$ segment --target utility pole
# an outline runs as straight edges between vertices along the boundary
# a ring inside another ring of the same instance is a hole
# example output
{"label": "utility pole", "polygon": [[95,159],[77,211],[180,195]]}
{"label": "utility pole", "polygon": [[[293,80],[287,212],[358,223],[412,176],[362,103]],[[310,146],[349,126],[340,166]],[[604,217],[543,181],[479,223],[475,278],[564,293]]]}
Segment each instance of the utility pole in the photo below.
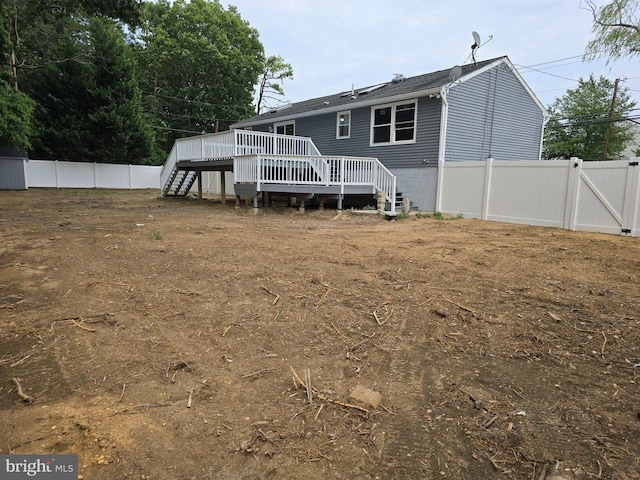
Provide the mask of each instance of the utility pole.
{"label": "utility pole", "polygon": [[611,128],[614,111],[617,94],[619,83],[621,79],[617,78],[614,83],[614,89],[610,109],[609,113],[606,133],[605,137],[605,141],[602,159],[604,162],[607,158],[608,149],[611,131]]}

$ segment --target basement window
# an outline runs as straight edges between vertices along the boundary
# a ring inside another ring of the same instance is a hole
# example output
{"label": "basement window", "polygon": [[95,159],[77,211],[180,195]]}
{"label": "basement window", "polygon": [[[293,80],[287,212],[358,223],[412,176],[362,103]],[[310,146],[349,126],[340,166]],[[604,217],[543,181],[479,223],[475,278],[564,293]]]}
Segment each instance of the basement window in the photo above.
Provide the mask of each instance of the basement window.
{"label": "basement window", "polygon": [[400,143],[414,143],[415,139],[417,102],[415,99],[411,101],[372,107],[371,134],[371,145],[397,144]]}

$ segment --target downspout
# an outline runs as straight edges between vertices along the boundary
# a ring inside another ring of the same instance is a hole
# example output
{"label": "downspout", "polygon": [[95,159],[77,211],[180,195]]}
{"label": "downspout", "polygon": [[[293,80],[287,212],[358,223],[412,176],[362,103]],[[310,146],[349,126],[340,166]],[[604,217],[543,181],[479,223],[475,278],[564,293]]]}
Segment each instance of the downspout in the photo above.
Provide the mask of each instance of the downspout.
{"label": "downspout", "polygon": [[441,113],[440,133],[438,155],[438,169],[437,178],[435,211],[437,212],[441,211],[442,199],[442,185],[444,169],[447,128],[448,110],[448,103],[446,98],[449,90],[449,86],[443,86],[441,89],[440,94],[442,102]]}
{"label": "downspout", "polygon": [[539,151],[538,160],[541,160],[543,148],[545,129],[545,128],[551,117],[546,111],[543,115],[543,122],[541,132],[540,147]]}

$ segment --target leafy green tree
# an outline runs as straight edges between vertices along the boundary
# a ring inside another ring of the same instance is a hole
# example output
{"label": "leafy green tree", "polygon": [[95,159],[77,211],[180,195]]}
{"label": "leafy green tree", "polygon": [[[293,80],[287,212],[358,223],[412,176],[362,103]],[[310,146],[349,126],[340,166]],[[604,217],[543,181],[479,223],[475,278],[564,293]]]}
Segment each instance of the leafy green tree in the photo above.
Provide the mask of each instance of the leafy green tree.
{"label": "leafy green tree", "polygon": [[11,59],[11,43],[8,24],[10,17],[7,6],[4,2],[0,2],[0,146],[8,146],[25,151],[29,149],[31,145],[30,139],[32,130],[32,118],[34,103],[28,96],[16,89]]}
{"label": "leafy green tree", "polygon": [[637,0],[611,0],[599,9],[593,0],[585,0],[585,8],[592,13],[594,38],[588,43],[585,56],[586,60],[593,60],[604,57],[611,60],[637,56],[640,52],[640,25],[639,4]]}
{"label": "leafy green tree", "polygon": [[264,64],[264,49],[258,38],[258,32],[242,19],[235,6],[225,10],[218,1],[192,0],[188,3],[184,0],[178,0],[172,3],[167,0],[160,0],[156,3],[145,3],[142,26],[138,36],[138,49],[143,78],[142,84],[145,97],[145,107],[156,119],[156,127],[162,127],[168,132],[166,145],[160,146],[168,152],[175,138],[196,133],[212,132],[218,123],[220,131],[226,129],[229,124],[253,114],[253,91]]}
{"label": "leafy green tree", "polygon": [[260,114],[263,109],[273,107],[272,102],[279,104],[283,103],[279,97],[284,96],[284,91],[282,87],[284,80],[293,78],[293,69],[291,65],[284,62],[283,58],[279,56],[269,56],[264,63],[263,68],[258,87],[258,98],[256,104],[256,114]]}
{"label": "leafy green tree", "polygon": [[607,160],[619,159],[623,152],[634,138],[633,125],[624,119],[636,104],[630,97],[626,89],[622,87],[617,89],[613,112],[611,108],[615,87],[614,83],[603,77],[596,80],[592,75],[586,80],[580,78],[577,88],[568,90],[563,97],[556,99],[548,109],[551,117],[545,131],[543,156],[548,159],[577,157],[587,160],[602,160],[606,142],[607,144]]}

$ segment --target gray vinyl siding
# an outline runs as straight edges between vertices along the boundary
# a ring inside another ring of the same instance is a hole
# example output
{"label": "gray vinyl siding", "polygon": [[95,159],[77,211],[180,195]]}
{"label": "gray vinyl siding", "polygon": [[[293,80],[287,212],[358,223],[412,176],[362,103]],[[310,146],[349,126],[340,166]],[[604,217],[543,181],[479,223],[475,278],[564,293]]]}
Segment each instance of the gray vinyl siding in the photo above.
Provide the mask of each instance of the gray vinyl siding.
{"label": "gray vinyl siding", "polygon": [[541,110],[523,86],[505,64],[501,65],[452,88],[446,98],[449,104],[445,154],[445,161],[465,161],[484,160],[491,158],[498,160],[538,160],[540,156],[540,144],[544,118]]}
{"label": "gray vinyl siding", "polygon": [[[337,113],[331,113],[295,119],[295,135],[310,137],[323,155],[330,155],[372,157],[378,158],[386,167],[392,170],[397,167],[437,166],[441,116],[441,103],[439,99],[422,97],[418,99],[417,116],[416,142],[412,144],[370,146],[371,107],[351,109],[351,130],[349,138],[337,139],[336,135]],[[252,127],[257,131],[267,131],[274,123],[270,123]],[[381,105],[387,104],[382,100]],[[350,110],[346,107],[344,111]]]}
{"label": "gray vinyl siding", "polygon": [[27,189],[26,173],[25,160],[21,158],[0,158],[0,190],[23,190]]}

